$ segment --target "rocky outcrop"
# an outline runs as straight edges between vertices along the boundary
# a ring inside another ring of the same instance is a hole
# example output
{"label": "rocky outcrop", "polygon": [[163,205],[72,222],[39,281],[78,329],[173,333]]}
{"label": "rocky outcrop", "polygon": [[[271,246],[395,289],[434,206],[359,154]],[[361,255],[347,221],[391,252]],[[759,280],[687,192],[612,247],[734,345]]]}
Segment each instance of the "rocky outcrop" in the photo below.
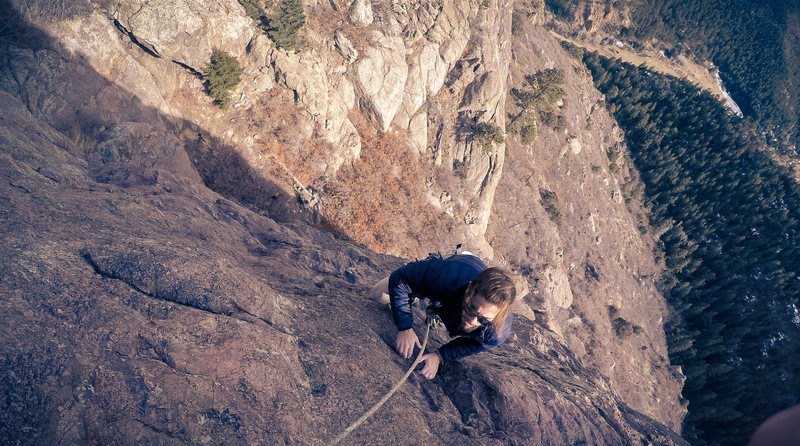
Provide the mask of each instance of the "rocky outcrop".
{"label": "rocky outcrop", "polygon": [[364,102],[365,111],[373,115],[382,131],[387,131],[396,113],[400,103],[408,75],[408,67],[404,59],[405,47],[403,41],[397,36],[386,36],[378,31],[374,31],[367,38],[370,45],[362,51],[355,64],[355,76],[359,92]]}
{"label": "rocky outcrop", "polygon": [[[469,23],[475,13],[476,4],[464,1],[455,3],[445,2],[427,2],[418,8],[418,17],[407,13],[403,20],[406,24],[403,34],[411,37],[410,55],[408,59],[409,74],[398,113],[395,119],[397,127],[411,129],[410,124],[418,110],[421,116],[426,116],[423,108],[428,98],[436,96],[444,84],[447,75],[461,56],[472,36],[473,30]],[[424,26],[413,28],[411,19],[416,18]],[[418,151],[424,151],[427,146],[417,146]]]}
{"label": "rocky outcrop", "polygon": [[[355,92],[352,83],[340,72],[331,73],[325,59],[313,50],[297,54],[290,54],[280,50],[271,50],[269,54],[268,67],[273,70],[277,84],[294,92],[297,106],[310,115],[311,120],[317,123],[316,127],[333,149],[325,155],[326,172],[335,174],[344,163],[350,164],[360,156],[361,142],[357,131],[347,117],[348,112],[355,104]],[[348,48],[346,41],[343,37],[338,42]]]}
{"label": "rocky outcrop", "polygon": [[587,31],[594,32],[601,31],[605,27],[629,27],[631,22],[630,9],[632,2],[622,2],[611,9],[605,1],[594,0],[581,3],[578,7],[573,17],[575,25]]}
{"label": "rocky outcrop", "polygon": [[[86,58],[92,67],[158,110],[192,121],[217,136],[241,146],[244,158],[254,157],[260,149],[249,138],[263,129],[251,125],[229,123],[246,121],[267,97],[277,95],[276,90],[291,92],[298,120],[293,131],[305,141],[290,148],[293,157],[308,159],[308,168],[295,173],[319,189],[336,178],[338,170],[358,159],[362,148],[361,137],[348,116],[354,110],[367,116],[380,132],[409,131],[411,148],[445,169],[461,169],[467,187],[458,191],[432,186],[431,196],[454,195],[464,205],[454,210],[453,221],[459,229],[459,238],[490,258],[494,254],[484,238],[497,181],[501,177],[504,151],[501,143],[489,150],[473,145],[472,125],[487,122],[503,130],[509,51],[510,1],[480,2],[476,0],[408,2],[375,2],[361,0],[345,4],[315,4],[307,10],[306,47],[294,52],[276,48],[236,2],[226,1],[208,3],[186,2],[159,3],[121,2],[66,21],[45,25],[74,53]],[[243,80],[225,120],[204,96],[201,76],[215,47],[237,56],[246,66]],[[344,22],[321,19],[326,16],[341,17]]]}
{"label": "rocky outcrop", "polygon": [[241,5],[233,0],[224,0],[209,2],[190,0],[182,0],[151,2],[135,0],[115,3],[112,8],[106,11],[110,18],[126,30],[129,36],[134,36],[139,45],[146,46],[154,56],[177,61],[200,70],[207,65],[213,48],[217,48],[239,55],[255,33],[250,18],[244,17]]}
{"label": "rocky outcrop", "polygon": [[[330,440],[389,388],[409,365],[390,349],[394,331],[389,312],[364,297],[373,282],[401,263],[401,259],[375,254],[298,221],[284,225],[232,202],[204,187],[176,135],[157,123],[121,122],[100,133],[95,150],[86,150],[31,115],[17,99],[0,92],[0,186],[3,203],[1,247],[7,258],[0,266],[0,323],[4,325],[0,353],[0,439],[4,444],[55,443],[84,444],[317,444]],[[438,377],[429,382],[415,373],[387,405],[346,441],[351,444],[395,444],[400,437],[417,444],[562,444],[685,444],[673,431],[621,403],[600,374],[584,367],[543,325],[519,316],[514,337],[494,355],[484,354],[442,367]],[[432,345],[444,341],[442,332],[433,335]]]}

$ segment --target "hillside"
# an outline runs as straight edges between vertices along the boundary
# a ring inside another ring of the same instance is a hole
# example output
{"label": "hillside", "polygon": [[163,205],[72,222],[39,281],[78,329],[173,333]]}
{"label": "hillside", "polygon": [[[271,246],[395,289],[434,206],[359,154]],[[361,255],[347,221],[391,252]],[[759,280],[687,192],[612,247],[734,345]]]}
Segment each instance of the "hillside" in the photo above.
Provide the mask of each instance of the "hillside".
{"label": "hillside", "polygon": [[[690,401],[682,435],[694,444],[744,444],[756,426],[773,413],[796,404],[798,368],[793,353],[798,332],[796,279],[800,273],[795,256],[798,189],[796,169],[797,38],[797,3],[780,1],[760,2],[686,2],[678,0],[620,2],[612,8],[601,2],[568,3],[548,0],[554,13],[547,26],[565,36],[570,53],[585,62],[612,115],[621,126],[633,161],[642,178],[649,219],[658,229],[668,271],[664,278],[665,295],[680,315],[666,325],[671,362],[680,365],[687,378],[682,395]],[[741,109],[725,95],[714,94],[711,81],[699,79],[689,60],[719,64],[718,81],[723,80]]]}
{"label": "hillside", "polygon": [[[796,280],[800,271],[796,254],[800,189],[789,170],[775,161],[746,121],[731,113],[717,99],[681,80],[663,76],[588,52],[583,59],[625,133],[635,164],[641,173],[651,209],[651,221],[664,229],[660,238],[665,247],[665,263],[671,272],[669,302],[680,311],[681,318],[673,321],[667,329],[671,360],[682,365],[687,377],[683,394],[689,401],[689,412],[684,424],[684,435],[697,444],[742,444],[766,417],[796,403],[793,390],[797,387],[798,368],[791,356],[798,333]],[[759,394],[756,400],[745,395]]]}
{"label": "hillside", "polygon": [[703,66],[684,56],[680,55],[674,58],[669,58],[662,54],[664,50],[649,49],[649,51],[635,51],[628,47],[621,41],[599,44],[562,36],[551,29],[550,31],[555,37],[570,44],[583,48],[587,51],[594,52],[610,58],[616,58],[635,66],[645,66],[651,71],[686,80],[694,84],[699,88],[708,91],[723,101],[727,94],[722,87],[716,80],[714,75],[707,67]]}
{"label": "hillside", "polygon": [[[800,52],[800,6],[795,1],[777,0],[754,2],[743,0],[708,0],[704,1],[660,0],[649,2],[634,0],[607,2],[546,0],[553,13],[549,25],[564,35],[589,45],[593,51],[612,48],[618,41],[626,49],[633,48],[638,55],[665,62],[675,67],[689,67],[697,64],[714,68],[743,115],[757,123],[768,136],[768,144],[772,149],[796,163],[800,134],[800,112],[797,107],[800,97],[800,82],[797,56]],[[691,70],[688,75],[678,76],[696,82],[698,75],[704,77],[702,70]],[[662,73],[659,61],[647,65]],[[709,89],[700,81],[701,88]]]}

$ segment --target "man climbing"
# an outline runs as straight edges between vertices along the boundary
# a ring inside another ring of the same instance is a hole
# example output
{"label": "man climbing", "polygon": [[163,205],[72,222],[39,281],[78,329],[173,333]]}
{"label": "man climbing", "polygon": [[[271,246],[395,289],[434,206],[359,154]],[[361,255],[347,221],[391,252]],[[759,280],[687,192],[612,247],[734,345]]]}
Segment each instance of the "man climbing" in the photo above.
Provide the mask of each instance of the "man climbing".
{"label": "man climbing", "polygon": [[419,340],[413,329],[413,315],[411,305],[415,297],[429,298],[436,314],[440,317],[453,340],[439,348],[438,352],[424,354],[421,359],[423,366],[420,372],[428,379],[434,379],[441,361],[451,361],[489,349],[501,344],[511,334],[512,316],[510,305],[516,297],[515,286],[509,275],[499,268],[489,268],[478,258],[472,255],[460,254],[444,259],[434,255],[427,259],[410,263],[393,272],[389,277],[379,282],[373,289],[373,295],[378,301],[390,303],[395,324],[398,329],[395,347],[398,353],[405,358],[411,358],[415,347],[421,347]]}

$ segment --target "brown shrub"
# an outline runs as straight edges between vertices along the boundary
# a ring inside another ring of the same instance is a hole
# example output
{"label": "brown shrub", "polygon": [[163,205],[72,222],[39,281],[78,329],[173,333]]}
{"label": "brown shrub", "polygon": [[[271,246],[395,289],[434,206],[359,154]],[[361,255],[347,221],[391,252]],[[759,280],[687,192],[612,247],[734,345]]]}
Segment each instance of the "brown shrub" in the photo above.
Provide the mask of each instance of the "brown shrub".
{"label": "brown shrub", "polygon": [[409,147],[406,135],[392,131],[379,136],[372,126],[356,111],[349,117],[361,135],[362,143],[361,158],[339,172],[337,180],[326,185],[323,190],[326,200],[325,224],[337,227],[338,231],[374,250],[402,254],[407,256],[422,255],[435,237],[435,228],[446,228],[448,223],[440,211],[427,202],[425,178],[431,175],[430,169],[416,158]]}

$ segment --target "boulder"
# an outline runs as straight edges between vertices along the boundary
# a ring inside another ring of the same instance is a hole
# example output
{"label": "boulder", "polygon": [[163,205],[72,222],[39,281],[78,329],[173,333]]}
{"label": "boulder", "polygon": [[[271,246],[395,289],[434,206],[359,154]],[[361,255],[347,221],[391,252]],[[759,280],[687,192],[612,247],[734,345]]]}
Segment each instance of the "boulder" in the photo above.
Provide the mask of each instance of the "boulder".
{"label": "boulder", "polygon": [[360,26],[369,26],[373,21],[374,17],[373,15],[372,4],[370,0],[355,0],[352,4],[349,11],[349,18],[351,22]]}

